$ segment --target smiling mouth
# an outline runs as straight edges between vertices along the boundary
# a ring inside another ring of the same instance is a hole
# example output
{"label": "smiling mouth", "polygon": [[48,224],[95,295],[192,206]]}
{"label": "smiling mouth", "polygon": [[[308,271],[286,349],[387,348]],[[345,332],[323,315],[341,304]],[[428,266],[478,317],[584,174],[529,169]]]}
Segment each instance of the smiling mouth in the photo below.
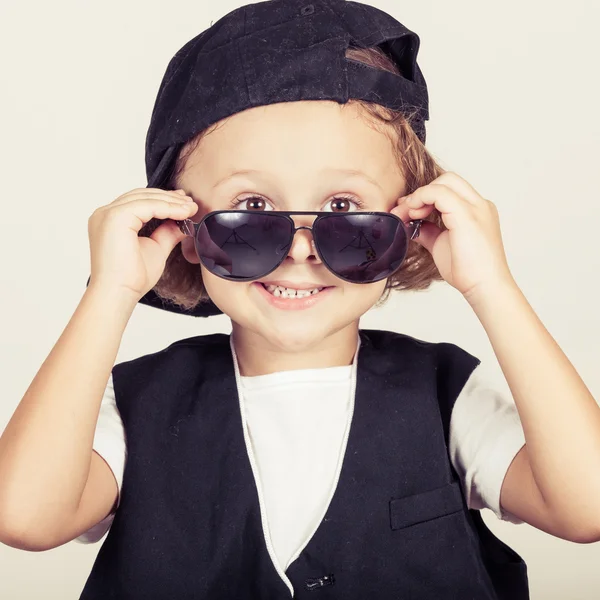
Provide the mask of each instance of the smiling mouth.
{"label": "smiling mouth", "polygon": [[261,284],[265,290],[274,296],[289,299],[299,299],[315,295],[331,286],[325,286],[308,289],[298,289],[270,284],[266,284],[261,282]]}

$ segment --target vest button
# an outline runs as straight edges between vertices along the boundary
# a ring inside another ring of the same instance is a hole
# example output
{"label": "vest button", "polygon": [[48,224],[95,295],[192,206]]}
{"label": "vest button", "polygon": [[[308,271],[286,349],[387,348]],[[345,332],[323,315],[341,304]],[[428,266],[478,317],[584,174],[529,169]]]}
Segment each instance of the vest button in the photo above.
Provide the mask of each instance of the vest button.
{"label": "vest button", "polygon": [[309,590],[313,590],[327,586],[333,585],[335,581],[333,574],[329,574],[318,578],[310,578],[305,581],[305,587]]}

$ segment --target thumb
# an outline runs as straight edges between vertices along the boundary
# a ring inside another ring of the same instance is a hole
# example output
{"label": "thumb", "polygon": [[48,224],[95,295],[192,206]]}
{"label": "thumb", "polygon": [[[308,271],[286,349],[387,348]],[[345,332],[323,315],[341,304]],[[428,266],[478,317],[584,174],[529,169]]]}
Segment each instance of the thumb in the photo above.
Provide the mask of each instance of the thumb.
{"label": "thumb", "polygon": [[169,255],[177,244],[181,242],[187,236],[179,228],[177,224],[173,221],[167,221],[159,226],[149,237],[155,241],[161,248],[165,256]]}
{"label": "thumb", "polygon": [[443,231],[436,225],[430,221],[422,221],[418,237],[413,240],[423,246],[431,253],[433,253],[433,247],[437,238]]}

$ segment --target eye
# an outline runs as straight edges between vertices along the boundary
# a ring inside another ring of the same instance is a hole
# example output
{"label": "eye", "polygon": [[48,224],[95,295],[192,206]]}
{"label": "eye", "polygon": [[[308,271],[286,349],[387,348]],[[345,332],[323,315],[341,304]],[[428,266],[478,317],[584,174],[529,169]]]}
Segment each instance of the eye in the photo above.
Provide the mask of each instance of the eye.
{"label": "eye", "polygon": [[354,205],[355,209],[359,210],[363,207],[364,203],[360,200],[354,197],[348,196],[338,196],[329,201],[332,207],[331,211],[324,209],[324,211],[328,212],[355,212],[351,210],[351,206]]}
{"label": "eye", "polygon": [[[242,210],[257,211],[255,210],[264,211],[268,210],[270,206],[264,198],[257,196],[252,196],[244,198],[236,198],[230,203],[230,207],[238,210]],[[272,207],[270,209],[273,210]]]}

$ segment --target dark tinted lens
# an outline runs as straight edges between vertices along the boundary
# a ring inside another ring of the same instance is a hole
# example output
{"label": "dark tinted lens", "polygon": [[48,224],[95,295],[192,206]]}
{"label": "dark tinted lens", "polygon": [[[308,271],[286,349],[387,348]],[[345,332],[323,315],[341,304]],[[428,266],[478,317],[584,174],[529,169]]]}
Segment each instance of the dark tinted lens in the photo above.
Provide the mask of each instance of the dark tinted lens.
{"label": "dark tinted lens", "polygon": [[200,227],[196,239],[196,249],[205,267],[214,274],[229,279],[248,279],[259,278],[272,271],[282,260],[288,252],[292,231],[292,224],[283,216],[253,213],[249,211],[225,211],[206,218]]}
{"label": "dark tinted lens", "polygon": [[391,214],[375,215],[357,212],[344,214],[335,213],[317,218],[313,226],[315,243],[322,259],[332,271],[342,278],[359,283],[374,282],[390,276],[401,264],[406,254],[408,240],[400,220]]}

